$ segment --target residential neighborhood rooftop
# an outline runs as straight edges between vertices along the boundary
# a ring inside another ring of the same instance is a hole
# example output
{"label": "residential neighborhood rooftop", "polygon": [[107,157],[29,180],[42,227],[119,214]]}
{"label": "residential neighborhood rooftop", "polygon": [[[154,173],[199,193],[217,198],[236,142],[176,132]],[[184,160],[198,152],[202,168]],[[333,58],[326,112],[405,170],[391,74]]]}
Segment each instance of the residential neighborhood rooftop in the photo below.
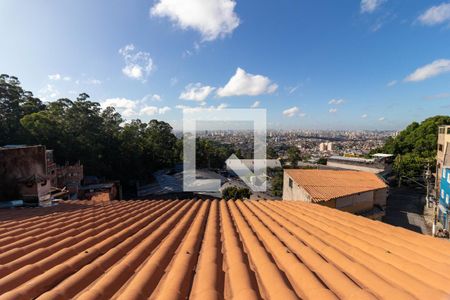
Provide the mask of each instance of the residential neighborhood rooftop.
{"label": "residential neighborhood rooftop", "polygon": [[367,172],[347,170],[327,170],[305,169],[286,169],[285,172],[292,178],[295,183],[305,189],[311,196],[313,202],[327,201],[345,196],[356,194],[379,189],[385,188],[387,187],[386,183],[375,174]]}
{"label": "residential neighborhood rooftop", "polygon": [[98,204],[85,201],[64,202],[56,207],[0,210],[0,299],[110,299],[183,299],[284,299],[374,299],[378,298],[401,299],[444,299],[450,295],[450,243],[319,205],[292,201],[142,200],[138,201],[116,201]]}
{"label": "residential neighborhood rooftop", "polygon": [[370,163],[374,163],[375,161],[375,159],[371,158],[372,159],[358,157],[354,157],[338,156],[331,156],[327,159],[335,160],[339,160],[353,162]]}

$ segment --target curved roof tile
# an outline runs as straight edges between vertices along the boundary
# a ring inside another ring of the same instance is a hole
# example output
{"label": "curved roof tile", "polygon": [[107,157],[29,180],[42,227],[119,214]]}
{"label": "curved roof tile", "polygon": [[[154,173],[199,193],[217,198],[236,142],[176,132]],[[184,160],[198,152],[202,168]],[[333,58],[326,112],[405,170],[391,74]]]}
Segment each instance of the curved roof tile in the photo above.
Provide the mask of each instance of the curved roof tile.
{"label": "curved roof tile", "polygon": [[315,204],[287,201],[148,200],[144,201],[115,201],[110,203],[68,202],[55,207],[8,210],[8,214],[0,211],[0,299],[108,299],[169,299],[180,298],[203,299],[386,299],[444,299],[450,295],[450,274],[450,243],[440,240]]}

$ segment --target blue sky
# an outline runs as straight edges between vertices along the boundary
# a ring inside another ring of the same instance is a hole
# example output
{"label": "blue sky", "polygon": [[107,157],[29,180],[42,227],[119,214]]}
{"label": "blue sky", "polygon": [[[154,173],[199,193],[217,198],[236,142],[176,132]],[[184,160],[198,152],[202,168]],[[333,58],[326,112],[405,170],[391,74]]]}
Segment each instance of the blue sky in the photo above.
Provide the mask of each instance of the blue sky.
{"label": "blue sky", "polygon": [[44,99],[53,100],[62,97],[75,98],[78,93],[85,92],[104,105],[114,105],[126,118],[161,119],[170,122],[176,129],[181,127],[182,107],[206,107],[212,109],[248,107],[255,106],[268,109],[269,128],[338,129],[400,129],[412,121],[419,121],[436,114],[448,114],[450,110],[450,1],[388,0],[309,0],[254,1],[210,0],[156,0],[152,1],[112,0],[45,1],[1,0],[0,5],[0,72],[18,76],[24,87]]}

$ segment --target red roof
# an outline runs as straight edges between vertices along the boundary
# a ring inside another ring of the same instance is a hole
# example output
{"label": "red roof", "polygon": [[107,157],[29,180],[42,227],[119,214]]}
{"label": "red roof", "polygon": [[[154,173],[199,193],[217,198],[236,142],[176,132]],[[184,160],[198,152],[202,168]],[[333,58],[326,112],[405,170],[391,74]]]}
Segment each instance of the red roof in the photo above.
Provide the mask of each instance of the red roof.
{"label": "red roof", "polygon": [[149,298],[160,299],[282,299],[372,299],[379,298],[402,299],[445,299],[450,295],[450,243],[329,208],[309,203],[282,201],[150,201],[117,201],[92,205],[86,201],[75,204],[65,204],[55,207],[0,211],[0,299],[145,299]]}
{"label": "red roof", "polygon": [[327,201],[338,198],[374,190],[387,188],[387,185],[377,175],[368,172],[344,170],[326,170],[304,169],[286,169],[285,171],[294,181],[298,185],[305,189],[312,198],[313,202]]}

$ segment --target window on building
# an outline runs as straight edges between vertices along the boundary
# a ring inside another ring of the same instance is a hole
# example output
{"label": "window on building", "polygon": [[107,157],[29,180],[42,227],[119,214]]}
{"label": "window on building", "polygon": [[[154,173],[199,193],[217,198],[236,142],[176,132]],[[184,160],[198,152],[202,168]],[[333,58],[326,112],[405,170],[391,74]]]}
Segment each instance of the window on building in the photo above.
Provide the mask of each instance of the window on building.
{"label": "window on building", "polygon": [[445,190],[441,189],[441,198],[444,198],[444,191]]}
{"label": "window on building", "polygon": [[450,134],[450,127],[448,127],[447,130],[447,134]]}
{"label": "window on building", "polygon": [[439,128],[439,134],[441,134],[445,133],[445,129],[443,128]]}
{"label": "window on building", "polygon": [[441,153],[443,150],[443,145],[441,144],[438,145],[438,149]]}
{"label": "window on building", "polygon": [[293,181],[290,177],[289,179],[289,187],[292,188],[293,186]]}
{"label": "window on building", "polygon": [[446,200],[446,204],[450,203],[449,202],[449,196],[447,193],[445,200]]}

